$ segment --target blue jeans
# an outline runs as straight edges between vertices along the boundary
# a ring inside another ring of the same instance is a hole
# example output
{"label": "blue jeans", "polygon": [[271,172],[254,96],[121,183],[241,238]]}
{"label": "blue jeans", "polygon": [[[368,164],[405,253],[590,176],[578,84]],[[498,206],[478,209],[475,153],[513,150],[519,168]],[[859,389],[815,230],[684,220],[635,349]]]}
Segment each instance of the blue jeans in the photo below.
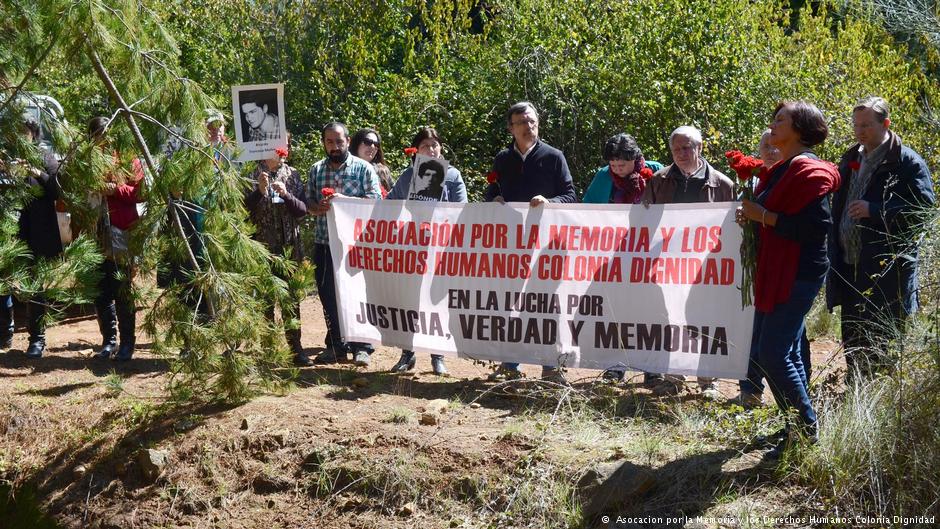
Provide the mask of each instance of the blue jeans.
{"label": "blue jeans", "polygon": [[[739,386],[741,393],[746,394],[761,395],[764,390],[764,374],[760,369],[757,362],[757,354],[758,350],[755,346],[757,340],[755,336],[752,340],[748,370],[746,379],[739,381]],[[810,345],[804,323],[804,329],[799,342],[799,357],[801,361],[805,378],[805,383],[808,388],[811,377],[811,352]]]}
{"label": "blue jeans", "polygon": [[323,307],[324,316],[327,325],[326,348],[333,348],[339,354],[345,354],[345,351],[362,351],[370,354],[374,351],[371,344],[356,342],[343,343],[339,327],[338,310],[335,286],[335,279],[330,248],[328,244],[318,244],[314,248],[313,258],[315,269],[315,279],[317,286],[317,293]]}
{"label": "blue jeans", "polygon": [[14,332],[13,295],[4,295],[0,297],[0,341],[8,339],[12,337]]}
{"label": "blue jeans", "polygon": [[804,426],[815,429],[817,418],[808,394],[807,378],[800,353],[800,342],[805,329],[804,319],[821,287],[822,279],[808,281],[796,280],[792,287],[790,297],[786,302],[779,304],[770,312],[755,312],[752,348],[756,348],[757,369],[765,375],[778,406],[783,412],[795,407]]}

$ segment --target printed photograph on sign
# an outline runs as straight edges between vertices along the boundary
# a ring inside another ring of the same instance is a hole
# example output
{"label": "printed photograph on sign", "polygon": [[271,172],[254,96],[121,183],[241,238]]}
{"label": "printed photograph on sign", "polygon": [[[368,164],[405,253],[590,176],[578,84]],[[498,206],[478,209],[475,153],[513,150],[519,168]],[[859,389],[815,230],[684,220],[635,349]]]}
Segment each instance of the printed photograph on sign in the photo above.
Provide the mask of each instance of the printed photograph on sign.
{"label": "printed photograph on sign", "polygon": [[237,143],[241,151],[237,161],[263,160],[274,156],[276,147],[287,147],[285,107],[283,93],[283,83],[272,84],[232,86],[234,126]]}
{"label": "printed photograph on sign", "polygon": [[407,200],[432,201],[442,201],[445,176],[449,167],[449,162],[442,158],[435,158],[418,154],[414,160],[412,177]]}

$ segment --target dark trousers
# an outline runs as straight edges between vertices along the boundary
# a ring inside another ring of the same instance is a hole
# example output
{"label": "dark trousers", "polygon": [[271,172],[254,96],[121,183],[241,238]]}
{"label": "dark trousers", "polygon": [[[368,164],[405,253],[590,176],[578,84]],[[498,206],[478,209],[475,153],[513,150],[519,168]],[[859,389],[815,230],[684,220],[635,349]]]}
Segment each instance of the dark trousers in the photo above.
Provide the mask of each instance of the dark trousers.
{"label": "dark trousers", "polygon": [[[747,375],[746,379],[739,381],[740,391],[743,393],[761,395],[764,390],[764,374],[761,370],[757,360],[758,349],[753,345],[756,338],[752,336],[752,345],[750,351],[750,357]],[[801,361],[803,371],[807,388],[811,379],[811,349],[804,322],[804,328],[798,345],[799,349],[798,355]]]}
{"label": "dark trousers", "polygon": [[755,316],[752,348],[756,347],[757,367],[766,377],[778,406],[782,410],[796,409],[804,426],[814,432],[816,423],[816,414],[809,397],[806,373],[804,369],[800,353],[800,344],[805,327],[804,321],[822,285],[822,279],[809,281],[795,280],[790,296],[786,302],[779,304],[770,312],[756,312]]}
{"label": "dark trousers", "polygon": [[14,327],[13,299],[12,295],[4,295],[0,297],[0,343],[9,339],[14,335]]}
{"label": "dark trousers", "polygon": [[[891,363],[887,356],[889,342],[903,335],[907,312],[903,309],[898,292],[890,293],[884,292],[868,278],[862,277],[853,271],[845,273],[846,281],[843,290],[841,318],[841,329],[849,380],[857,374],[867,377],[885,369]],[[849,268],[848,264],[842,268]]]}
{"label": "dark trousers", "polygon": [[105,259],[102,264],[101,269],[102,276],[99,285],[99,294],[95,301],[96,310],[104,341],[113,341],[115,329],[119,330],[121,343],[134,345],[135,341],[136,323],[136,308],[132,291],[132,270],[130,266],[118,264],[113,259]]}
{"label": "dark trousers", "polygon": [[352,352],[361,351],[372,354],[373,348],[370,344],[358,342],[343,343],[339,326],[338,311],[333,264],[329,245],[317,243],[314,248],[313,259],[318,295],[322,305],[327,327],[326,346],[340,352],[348,351]]}
{"label": "dark trousers", "polygon": [[[286,303],[282,303],[280,307],[282,323],[285,329],[285,337],[290,348],[294,355],[303,354],[301,343],[300,310],[300,300],[293,299]],[[275,320],[275,303],[273,299],[266,309],[265,316],[272,324]],[[272,271],[276,276],[285,281],[289,278]],[[288,328],[289,323],[297,328]]]}

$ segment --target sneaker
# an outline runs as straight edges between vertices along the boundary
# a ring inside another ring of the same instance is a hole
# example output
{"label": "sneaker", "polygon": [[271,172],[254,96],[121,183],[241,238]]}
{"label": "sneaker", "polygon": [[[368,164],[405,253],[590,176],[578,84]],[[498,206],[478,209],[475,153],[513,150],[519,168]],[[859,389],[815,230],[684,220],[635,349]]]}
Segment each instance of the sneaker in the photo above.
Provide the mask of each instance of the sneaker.
{"label": "sneaker", "polygon": [[370,354],[365,351],[356,351],[354,354],[354,365],[361,367],[368,367],[370,364]]}
{"label": "sneaker", "polygon": [[563,372],[559,368],[551,367],[542,367],[541,380],[544,381],[565,386],[569,386],[570,385],[564,376]]}
{"label": "sneaker", "polygon": [[751,409],[764,406],[763,396],[760,394],[746,392],[742,392],[727,401],[728,404],[739,405],[745,409]]}
{"label": "sneaker", "polygon": [[508,367],[501,365],[492,373],[488,376],[488,380],[497,382],[521,379],[525,376],[518,366],[514,368]]}
{"label": "sneaker", "polygon": [[715,401],[719,400],[721,396],[718,383],[717,381],[712,381],[700,385],[703,397],[708,400]]}
{"label": "sneaker", "polygon": [[443,356],[437,355],[432,355],[431,360],[432,369],[435,375],[440,376],[447,376],[449,373],[446,367]]}

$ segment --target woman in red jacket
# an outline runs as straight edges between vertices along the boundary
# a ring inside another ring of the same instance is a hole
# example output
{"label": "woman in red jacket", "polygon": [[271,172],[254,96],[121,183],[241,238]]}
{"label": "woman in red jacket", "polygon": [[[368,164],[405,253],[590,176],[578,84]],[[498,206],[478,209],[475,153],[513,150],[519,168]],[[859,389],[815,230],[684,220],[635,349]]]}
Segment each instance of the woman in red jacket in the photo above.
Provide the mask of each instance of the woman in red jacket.
{"label": "woman in red jacket", "polygon": [[[139,217],[137,203],[142,202],[141,190],[144,180],[143,169],[139,159],[133,159],[130,163],[130,168],[123,167],[120,155],[115,152],[113,169],[104,176],[103,198],[98,233],[105,259],[102,264],[99,295],[95,302],[100,331],[103,339],[102,346],[96,357],[102,359],[110,358],[119,361],[126,361],[132,358],[136,340],[136,309],[132,289],[132,282],[136,272],[134,261],[128,247],[131,229]],[[108,126],[108,118],[96,116],[89,124],[88,131],[97,144],[105,146],[105,132]],[[116,340],[120,333],[120,347]]]}
{"label": "woman in red jacket", "polygon": [[802,437],[814,443],[816,436],[816,414],[809,396],[808,382],[800,354],[805,317],[821,287],[829,266],[827,255],[827,233],[832,221],[828,195],[839,188],[840,176],[834,165],[818,158],[810,149],[826,140],[828,129],[824,115],[814,105],[801,101],[780,103],[775,110],[771,126],[770,143],[779,150],[781,159],[770,168],[769,174],[757,185],[755,201],[743,200],[737,216],[739,222],[754,222],[760,225],[755,284],[755,314],[751,358],[756,360],[756,369],[766,377],[779,408],[785,412],[794,411],[798,418],[797,424],[781,432],[781,441],[767,456],[778,457],[793,440]]}

